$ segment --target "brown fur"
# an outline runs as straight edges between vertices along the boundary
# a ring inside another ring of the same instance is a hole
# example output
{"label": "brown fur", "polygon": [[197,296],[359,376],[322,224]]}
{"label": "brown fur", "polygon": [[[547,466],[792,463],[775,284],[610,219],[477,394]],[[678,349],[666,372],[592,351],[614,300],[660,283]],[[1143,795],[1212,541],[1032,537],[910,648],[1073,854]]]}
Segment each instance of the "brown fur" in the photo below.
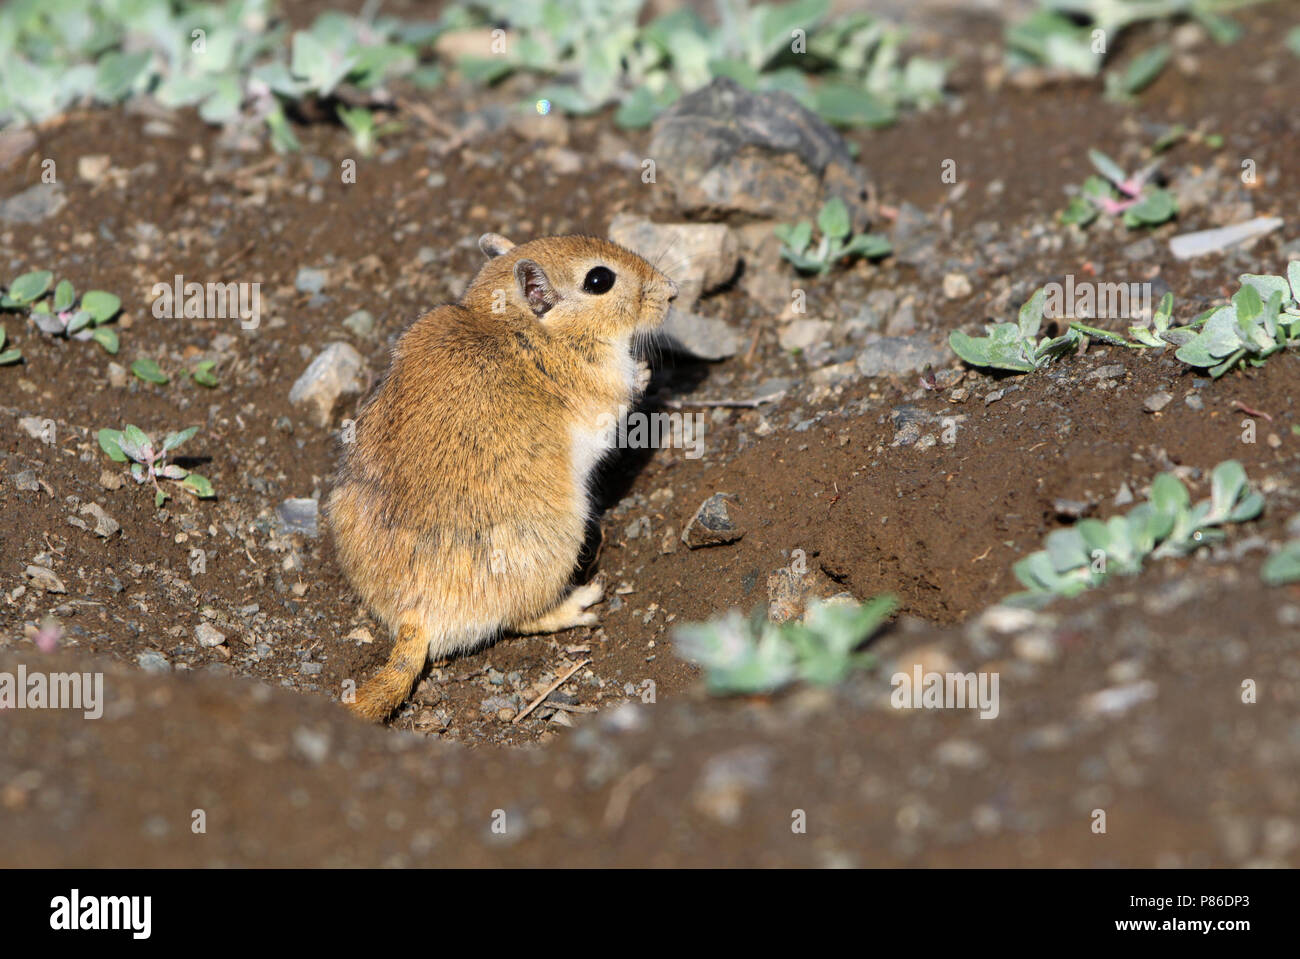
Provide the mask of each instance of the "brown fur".
{"label": "brown fur", "polygon": [[[491,641],[503,630],[538,632],[591,624],[596,618],[582,610],[600,599],[600,586],[590,585],[565,596],[583,542],[590,509],[586,481],[591,452],[576,438],[635,398],[634,363],[627,354],[632,335],[659,327],[676,287],[638,256],[610,242],[590,237],[548,237],[517,246],[490,234],[480,244],[490,256],[458,304],[439,307],[417,320],[398,340],[384,384],[362,412],[326,510],[340,563],[363,600],[397,636],[388,664],[360,690],[352,711],[368,720],[381,721],[405,699],[429,655],[438,658]],[[515,268],[522,260],[536,263],[548,281],[554,303],[540,316],[534,314]],[[617,276],[613,289],[597,297],[580,289],[589,269],[604,264]]]}

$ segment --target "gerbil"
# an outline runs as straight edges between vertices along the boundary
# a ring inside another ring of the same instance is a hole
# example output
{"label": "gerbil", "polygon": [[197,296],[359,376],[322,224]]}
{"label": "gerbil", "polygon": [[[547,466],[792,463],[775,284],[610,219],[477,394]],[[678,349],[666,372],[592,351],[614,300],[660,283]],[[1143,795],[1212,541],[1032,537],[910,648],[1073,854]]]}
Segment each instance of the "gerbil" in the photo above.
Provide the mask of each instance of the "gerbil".
{"label": "gerbil", "polygon": [[351,710],[370,721],[382,721],[407,697],[426,662],[491,641],[505,630],[522,634],[553,632],[598,621],[588,608],[603,598],[599,581],[568,591],[592,512],[588,481],[607,444],[608,423],[645,388],[649,370],[634,355],[634,340],[660,327],[677,286],[642,258],[614,243],[588,236],[545,237],[517,246],[497,234],[485,234],[478,243],[488,259],[457,304],[439,306],[413,323],[396,342],[386,380],[359,416],[326,510],[340,564],[363,600],[396,636],[388,663],[360,689]]}

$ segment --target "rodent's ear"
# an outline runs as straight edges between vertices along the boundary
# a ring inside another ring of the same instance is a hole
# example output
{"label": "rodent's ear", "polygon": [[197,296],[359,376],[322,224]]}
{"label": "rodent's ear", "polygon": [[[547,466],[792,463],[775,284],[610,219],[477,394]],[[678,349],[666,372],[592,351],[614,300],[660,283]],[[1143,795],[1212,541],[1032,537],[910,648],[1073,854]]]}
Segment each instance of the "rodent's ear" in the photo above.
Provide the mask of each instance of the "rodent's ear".
{"label": "rodent's ear", "polygon": [[546,273],[539,264],[530,259],[521,259],[514,265],[514,274],[520,291],[533,313],[538,316],[545,314],[560,298]]}
{"label": "rodent's ear", "polygon": [[515,247],[514,243],[498,233],[485,233],[480,238],[478,242],[481,251],[490,259],[502,255]]}

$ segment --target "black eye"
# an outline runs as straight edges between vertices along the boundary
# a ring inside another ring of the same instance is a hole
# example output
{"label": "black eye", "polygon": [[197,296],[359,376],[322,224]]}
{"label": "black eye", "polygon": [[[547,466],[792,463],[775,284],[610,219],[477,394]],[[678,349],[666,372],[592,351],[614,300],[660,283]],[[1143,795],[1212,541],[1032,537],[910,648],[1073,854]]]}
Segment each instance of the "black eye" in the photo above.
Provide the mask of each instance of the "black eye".
{"label": "black eye", "polygon": [[583,289],[585,293],[599,295],[608,292],[614,284],[616,278],[614,272],[603,266],[598,266],[589,271],[584,280]]}

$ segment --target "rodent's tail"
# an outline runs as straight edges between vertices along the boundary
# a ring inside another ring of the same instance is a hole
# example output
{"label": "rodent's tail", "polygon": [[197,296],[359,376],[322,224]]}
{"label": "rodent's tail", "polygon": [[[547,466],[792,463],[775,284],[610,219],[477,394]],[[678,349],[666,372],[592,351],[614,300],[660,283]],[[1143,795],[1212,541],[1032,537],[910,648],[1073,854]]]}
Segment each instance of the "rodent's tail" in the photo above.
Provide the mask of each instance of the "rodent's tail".
{"label": "rodent's tail", "polygon": [[400,626],[393,649],[385,666],[360,688],[354,702],[347,707],[357,716],[371,722],[382,722],[407,698],[427,659],[430,638],[426,629],[417,622],[408,620]]}

